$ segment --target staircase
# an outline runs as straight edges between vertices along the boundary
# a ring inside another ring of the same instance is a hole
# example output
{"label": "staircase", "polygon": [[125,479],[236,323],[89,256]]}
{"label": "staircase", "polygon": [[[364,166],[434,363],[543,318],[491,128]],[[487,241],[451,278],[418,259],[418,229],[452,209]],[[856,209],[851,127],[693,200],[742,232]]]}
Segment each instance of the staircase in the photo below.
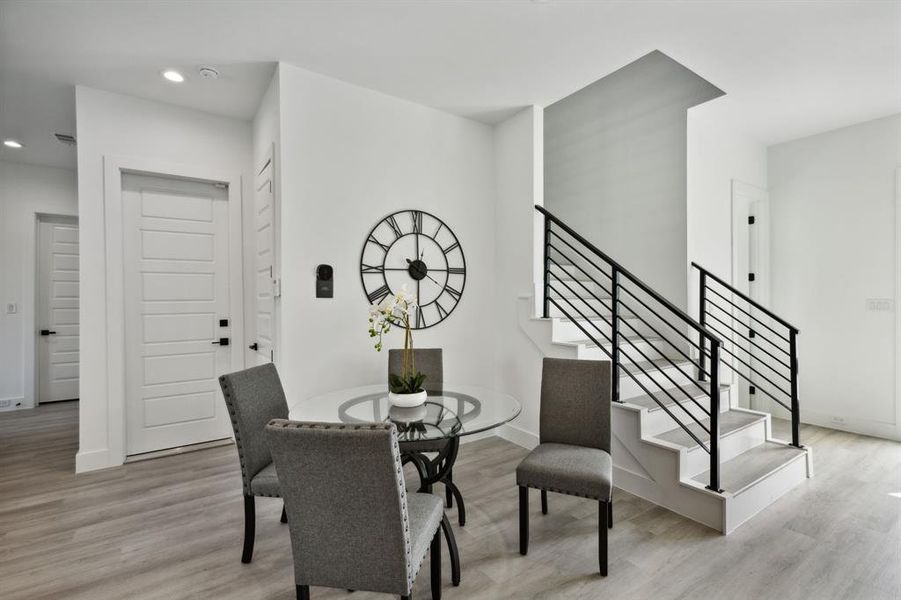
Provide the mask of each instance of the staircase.
{"label": "staircase", "polygon": [[[546,356],[611,361],[613,370],[612,449],[615,486],[722,532],[730,532],[813,474],[811,450],[800,445],[796,338],[799,330],[695,263],[700,275],[700,321],[689,316],[542,207],[535,207],[544,217],[544,270],[542,315],[534,318],[531,299],[521,299],[520,323]],[[737,380],[745,381],[753,393],[764,395],[792,415],[792,441],[774,439],[770,414],[739,407],[735,394]]]}

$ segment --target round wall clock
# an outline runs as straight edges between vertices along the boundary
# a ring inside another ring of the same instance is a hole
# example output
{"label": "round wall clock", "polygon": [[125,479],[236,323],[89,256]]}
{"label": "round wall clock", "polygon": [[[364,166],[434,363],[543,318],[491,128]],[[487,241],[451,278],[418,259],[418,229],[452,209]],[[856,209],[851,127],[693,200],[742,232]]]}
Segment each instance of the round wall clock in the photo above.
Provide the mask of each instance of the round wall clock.
{"label": "round wall clock", "polygon": [[370,303],[379,303],[389,295],[398,292],[404,284],[417,298],[418,306],[412,326],[417,329],[424,329],[435,325],[447,318],[457,305],[463,293],[466,277],[466,265],[462,247],[452,230],[440,219],[426,212],[415,210],[402,210],[389,215],[374,226],[367,237],[361,254],[360,271],[363,288]]}

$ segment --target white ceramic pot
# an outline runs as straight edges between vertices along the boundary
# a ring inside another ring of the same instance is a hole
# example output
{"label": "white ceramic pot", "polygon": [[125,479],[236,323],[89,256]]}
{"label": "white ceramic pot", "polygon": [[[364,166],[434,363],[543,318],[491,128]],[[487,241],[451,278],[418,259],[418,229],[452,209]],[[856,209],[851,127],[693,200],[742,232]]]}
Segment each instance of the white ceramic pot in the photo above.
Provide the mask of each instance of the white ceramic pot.
{"label": "white ceramic pot", "polygon": [[389,404],[392,406],[407,408],[415,407],[423,405],[427,399],[427,394],[424,390],[416,393],[406,394],[396,394],[392,392],[388,393]]}
{"label": "white ceramic pot", "polygon": [[402,423],[406,424],[420,422],[427,416],[427,407],[423,405],[413,407],[390,406],[389,410],[389,419],[397,423]]}

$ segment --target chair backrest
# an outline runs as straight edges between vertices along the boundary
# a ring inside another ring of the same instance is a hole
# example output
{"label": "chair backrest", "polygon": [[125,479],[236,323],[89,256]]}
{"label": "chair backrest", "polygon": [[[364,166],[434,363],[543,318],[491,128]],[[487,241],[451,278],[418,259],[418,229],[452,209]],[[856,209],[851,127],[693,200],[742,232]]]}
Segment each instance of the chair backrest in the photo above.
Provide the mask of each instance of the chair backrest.
{"label": "chair backrest", "polygon": [[610,451],[611,427],[611,369],[609,361],[543,358],[540,407],[540,442],[562,443]]}
{"label": "chair backrest", "polygon": [[[443,389],[443,357],[441,348],[413,348],[415,368],[426,376],[423,386],[426,391],[440,393]],[[389,349],[388,373],[400,375],[402,370],[402,349]]]}
{"label": "chair backrest", "polygon": [[414,576],[412,571],[406,495],[396,431],[393,424],[354,424],[305,423],[274,419],[266,428],[290,527],[296,584],[375,591],[409,596]]}
{"label": "chair backrest", "polygon": [[250,484],[251,479],[272,461],[265,433],[265,427],[270,420],[277,418],[287,418],[289,412],[284,392],[275,365],[270,363],[220,376],[219,381],[231,419],[241,465],[244,494],[251,495]]}

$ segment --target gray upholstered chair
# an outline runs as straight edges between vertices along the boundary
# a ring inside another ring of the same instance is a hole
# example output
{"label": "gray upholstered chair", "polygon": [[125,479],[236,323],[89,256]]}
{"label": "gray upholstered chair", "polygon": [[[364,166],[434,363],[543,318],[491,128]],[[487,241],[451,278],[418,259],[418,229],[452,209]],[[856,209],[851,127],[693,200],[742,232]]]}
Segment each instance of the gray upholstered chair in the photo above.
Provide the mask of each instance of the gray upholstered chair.
{"label": "gray upholstered chair", "polygon": [[[427,392],[439,394],[443,391],[443,354],[441,348],[413,348],[415,368],[426,376],[423,386]],[[451,470],[443,481],[445,485],[446,503],[448,508],[452,508],[456,498],[457,502],[458,520],[460,526],[464,526],[466,517],[465,506],[461,493],[453,481],[453,471]],[[425,440],[423,441],[400,441],[400,447],[405,454],[420,453],[441,453],[447,444],[446,440]],[[400,374],[402,370],[402,349],[389,349],[388,374]]]}
{"label": "gray upholstered chair", "polygon": [[[282,386],[275,365],[270,363],[221,376],[219,381],[232,423],[241,466],[245,520],[242,562],[249,563],[252,558],[255,534],[255,496],[280,497],[279,482],[266,439],[265,427],[271,419],[288,417],[288,407]],[[283,508],[282,522],[286,522],[286,514]]]}
{"label": "gray upholstered chair", "polygon": [[411,599],[413,584],[426,554],[430,552],[432,599],[441,598],[441,526],[444,514],[441,500],[430,494],[406,493],[395,425],[388,423],[358,424],[303,423],[278,419],[268,423],[266,433],[278,474],[288,515],[294,564],[294,575],[298,599],[308,600],[310,585],[388,593]]}
{"label": "gray upholstered chair", "polygon": [[540,444],[517,466],[516,477],[519,488],[520,552],[524,556],[528,551],[529,522],[528,517],[528,487],[541,490],[542,512],[547,515],[547,491],[588,498],[599,501],[599,568],[601,575],[607,576],[607,529],[612,526],[612,462],[610,454],[611,432],[611,370],[609,361],[597,361],[545,358],[543,363],[540,404]]}

